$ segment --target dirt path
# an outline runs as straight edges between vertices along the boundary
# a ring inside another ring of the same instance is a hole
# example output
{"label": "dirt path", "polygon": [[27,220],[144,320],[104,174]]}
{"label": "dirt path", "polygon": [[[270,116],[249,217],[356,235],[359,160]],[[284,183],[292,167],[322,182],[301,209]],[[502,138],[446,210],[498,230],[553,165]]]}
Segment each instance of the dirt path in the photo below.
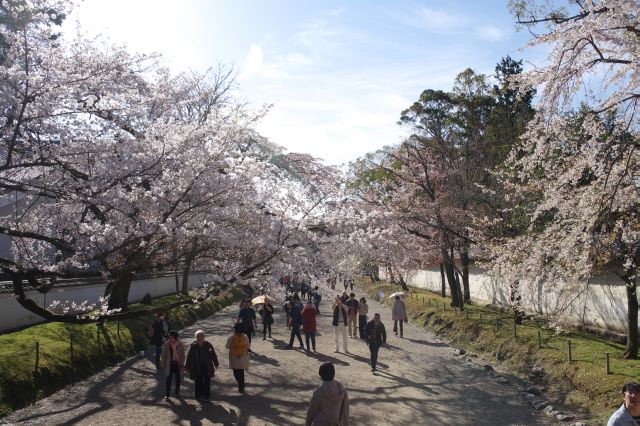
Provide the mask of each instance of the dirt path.
{"label": "dirt path", "polygon": [[374,301],[370,301],[370,318],[374,312],[380,312],[389,334],[388,345],[380,350],[379,371],[372,375],[368,362],[368,350],[364,342],[349,338],[350,354],[334,353],[334,335],[331,325],[329,293],[325,292],[318,322],[317,354],[307,354],[299,349],[285,350],[289,335],[284,324],[282,310],[277,306],[273,339],[263,341],[260,332],[253,342],[254,355],[247,376],[247,395],[239,395],[223,346],[237,315],[237,306],[231,306],[185,330],[180,334],[189,344],[196,329],[203,328],[217,350],[221,363],[212,386],[212,403],[201,403],[193,399],[193,383],[187,379],[182,388],[183,399],[163,400],[164,376],[156,371],[150,359],[133,358],[55,394],[2,420],[7,423],[54,425],[154,425],[167,424],[190,425],[212,424],[235,425],[303,425],[309,398],[320,380],[316,372],[320,364],[329,361],[336,365],[336,379],[347,385],[351,406],[350,425],[549,425],[549,420],[531,408],[513,387],[499,384],[494,373],[486,372],[482,367],[454,357],[452,348],[433,340],[424,330],[407,324],[403,339],[393,336],[389,309]]}

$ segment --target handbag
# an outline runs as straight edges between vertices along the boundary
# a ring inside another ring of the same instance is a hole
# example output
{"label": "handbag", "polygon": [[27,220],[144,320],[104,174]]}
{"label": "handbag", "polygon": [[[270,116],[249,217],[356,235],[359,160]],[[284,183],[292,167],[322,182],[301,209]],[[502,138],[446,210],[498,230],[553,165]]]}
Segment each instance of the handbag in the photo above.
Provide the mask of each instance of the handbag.
{"label": "handbag", "polygon": [[406,314],[405,313],[404,320],[405,323],[408,322],[408,319]]}

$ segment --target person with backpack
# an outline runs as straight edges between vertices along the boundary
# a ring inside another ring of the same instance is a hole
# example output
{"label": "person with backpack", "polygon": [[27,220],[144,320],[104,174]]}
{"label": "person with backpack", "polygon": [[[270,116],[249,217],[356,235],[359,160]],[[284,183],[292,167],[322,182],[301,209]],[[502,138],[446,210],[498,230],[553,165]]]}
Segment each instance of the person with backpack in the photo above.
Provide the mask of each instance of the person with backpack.
{"label": "person with backpack", "polygon": [[382,344],[386,343],[386,331],[384,325],[381,321],[380,315],[376,313],[373,320],[367,323],[365,327],[365,335],[366,335],[371,356],[370,360],[372,369],[370,371],[375,373],[379,349]]}
{"label": "person with backpack", "polygon": [[294,294],[292,303],[290,309],[291,316],[290,321],[291,330],[290,341],[286,348],[289,349],[293,347],[294,339],[297,336],[301,349],[304,349],[304,346],[300,332],[300,328],[302,324],[302,315],[301,315],[303,308],[302,304],[300,302],[300,298],[297,293]]}
{"label": "person with backpack", "polygon": [[341,299],[336,300],[336,305],[333,312],[333,320],[332,325],[334,326],[335,336],[335,352],[338,353],[339,351],[339,338],[342,337],[343,343],[343,348],[345,353],[349,353],[348,349],[347,338],[347,312],[343,304]]}
{"label": "person with backpack", "polygon": [[240,310],[237,321],[242,323],[244,331],[248,337],[250,344],[251,342],[252,336],[257,328],[256,312],[251,306],[251,302],[252,301],[248,300],[244,302],[244,307]]}
{"label": "person with backpack", "polygon": [[307,301],[305,306],[301,313],[302,317],[303,330],[305,335],[306,347],[306,352],[310,352],[310,340],[312,345],[314,353],[316,350],[315,338],[316,330],[316,317],[318,312],[314,306],[311,301]]}
{"label": "person with backpack", "polygon": [[274,322],[273,317],[274,307],[270,303],[269,298],[265,295],[263,307],[261,308],[259,312],[261,316],[263,325],[263,340],[266,340],[267,331],[268,329],[268,337],[271,338],[271,327]]}
{"label": "person with backpack", "polygon": [[367,317],[369,308],[364,297],[362,297],[359,301],[358,311],[358,315],[359,335],[361,339],[366,339],[365,331],[365,327],[367,323]]}
{"label": "person with backpack", "polygon": [[212,344],[205,340],[205,334],[203,330],[198,330],[195,334],[196,341],[192,343],[189,349],[185,365],[185,372],[189,373],[190,377],[195,382],[195,398],[205,401],[209,401],[210,397],[210,387],[211,377],[213,377],[215,372],[215,368],[219,367],[219,362],[216,353]]}
{"label": "person with backpack", "polygon": [[250,349],[250,342],[248,338],[244,333],[244,328],[242,323],[236,323],[234,326],[234,333],[228,337],[226,344],[226,348],[229,349],[229,365],[233,372],[235,378],[238,384],[238,389],[240,393],[245,394],[245,370],[249,370],[249,357],[248,353]]}
{"label": "person with backpack", "polygon": [[396,295],[394,303],[392,309],[392,319],[394,323],[393,331],[395,336],[398,334],[398,322],[399,324],[399,329],[401,339],[403,336],[403,322],[406,322],[407,318],[406,317],[406,311],[404,302],[401,300],[400,296]]}
{"label": "person with backpack", "polygon": [[349,337],[353,338],[357,338],[357,320],[359,303],[355,298],[355,293],[352,292],[349,299],[347,300],[345,304],[347,308],[348,320],[348,331]]}
{"label": "person with backpack", "polygon": [[185,348],[182,342],[179,338],[178,332],[173,330],[168,332],[167,340],[162,350],[161,357],[161,364],[164,370],[166,378],[165,396],[165,400],[169,400],[171,386],[173,377],[175,377],[175,396],[179,398],[180,396],[181,374],[183,366],[185,363]]}
{"label": "person with backpack", "polygon": [[165,316],[162,312],[158,312],[155,319],[152,323],[149,328],[148,334],[152,344],[155,346],[155,359],[156,369],[158,370],[162,369],[160,361],[163,344],[169,330],[169,325],[165,318]]}

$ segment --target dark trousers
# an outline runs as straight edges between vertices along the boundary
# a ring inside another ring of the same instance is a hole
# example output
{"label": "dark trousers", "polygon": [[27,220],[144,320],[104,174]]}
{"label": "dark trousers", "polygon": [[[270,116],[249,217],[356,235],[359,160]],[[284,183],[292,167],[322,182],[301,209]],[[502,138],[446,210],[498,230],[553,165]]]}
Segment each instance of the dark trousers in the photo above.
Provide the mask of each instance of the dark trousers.
{"label": "dark trousers", "polygon": [[156,343],[155,346],[156,350],[155,351],[155,359],[156,367],[159,368],[160,368],[160,359],[162,348],[162,342],[158,343]]}
{"label": "dark trousers", "polygon": [[308,352],[311,349],[310,344],[310,339],[311,341],[312,347],[314,351],[316,350],[315,339],[315,332],[305,332],[306,347]]}
{"label": "dark trousers", "polygon": [[366,318],[367,318],[366,315],[359,315],[358,318],[359,334],[361,339],[365,339],[366,338],[365,334]]}
{"label": "dark trousers", "polygon": [[242,392],[244,391],[245,383],[244,369],[233,369],[233,373],[235,378],[238,383],[239,387],[239,391]]}
{"label": "dark trousers", "polygon": [[268,322],[263,322],[263,337],[266,338],[267,334],[267,329],[269,337],[271,337],[271,322],[267,321]]}
{"label": "dark trousers", "polygon": [[401,320],[394,320],[394,324],[393,331],[395,333],[397,333],[398,329],[397,324],[399,323],[400,336],[402,337],[403,335],[403,321]]}
{"label": "dark trousers", "polygon": [[175,392],[176,396],[179,395],[181,381],[180,376],[180,367],[178,363],[179,362],[171,361],[170,366],[170,373],[166,377],[166,390],[165,394],[169,397],[172,382],[172,378],[175,377]]}
{"label": "dark trousers", "polygon": [[207,375],[205,376],[199,376],[195,377],[194,381],[195,385],[195,398],[202,398],[200,397],[209,398],[210,396],[210,385],[211,377]]}
{"label": "dark trousers", "polygon": [[314,301],[314,305],[315,307],[319,314],[319,305],[320,301],[316,301],[318,300]]}
{"label": "dark trousers", "polygon": [[374,341],[370,341],[369,344],[369,348],[371,356],[371,366],[374,370],[376,366],[378,358],[378,354],[380,346],[380,342]]}
{"label": "dark trousers", "polygon": [[303,347],[303,343],[300,331],[300,326],[294,324],[291,329],[291,334],[290,339],[289,346],[292,346],[294,342],[294,337],[298,336],[297,337],[299,341],[300,346]]}
{"label": "dark trousers", "polygon": [[251,345],[252,337],[254,331],[253,327],[246,327],[245,329],[245,333],[247,336],[249,341],[249,345],[250,343]]}

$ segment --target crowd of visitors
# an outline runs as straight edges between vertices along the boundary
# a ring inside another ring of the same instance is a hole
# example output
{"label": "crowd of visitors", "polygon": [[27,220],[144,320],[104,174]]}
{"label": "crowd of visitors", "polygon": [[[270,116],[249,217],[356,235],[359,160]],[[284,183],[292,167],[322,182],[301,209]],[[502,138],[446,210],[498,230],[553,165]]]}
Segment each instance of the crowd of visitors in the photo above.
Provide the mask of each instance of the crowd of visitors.
{"label": "crowd of visitors", "polygon": [[[205,338],[205,332],[199,329],[195,334],[195,340],[187,349],[181,340],[178,332],[171,329],[166,313],[159,313],[149,328],[149,337],[155,348],[156,367],[165,373],[165,399],[170,399],[173,384],[174,396],[180,398],[181,374],[187,374],[194,383],[195,399],[205,402],[211,399],[211,380],[220,364],[213,344]],[[369,320],[369,308],[365,297],[356,298],[353,279],[348,278],[341,280],[346,290],[340,295],[336,295],[331,307],[331,318],[334,329],[335,351],[349,354],[349,339],[363,340],[369,348],[371,372],[375,372],[380,348],[386,343],[387,334],[378,312]],[[245,394],[245,370],[249,369],[252,341],[257,329],[257,315],[261,317],[263,340],[272,339],[272,329],[275,325],[275,310],[268,295],[262,295],[252,299],[249,291],[248,296],[241,301],[232,334],[228,336],[225,347],[228,351],[229,366],[237,382],[239,393]],[[319,286],[312,287],[304,280],[284,276],[279,280],[286,294],[283,306],[286,327],[289,334],[289,341],[285,348],[292,349],[295,341],[308,353],[317,351],[317,323],[322,296]],[[323,381],[314,392],[306,416],[306,425],[348,425],[349,403],[345,386],[335,380],[335,366],[329,362],[320,366],[319,375]],[[391,311],[396,335],[399,324],[400,337],[404,336],[402,323],[406,320],[405,308],[401,298],[397,296]],[[329,287],[335,289],[336,281],[335,276],[326,281]],[[347,288],[352,291],[347,295]]]}

